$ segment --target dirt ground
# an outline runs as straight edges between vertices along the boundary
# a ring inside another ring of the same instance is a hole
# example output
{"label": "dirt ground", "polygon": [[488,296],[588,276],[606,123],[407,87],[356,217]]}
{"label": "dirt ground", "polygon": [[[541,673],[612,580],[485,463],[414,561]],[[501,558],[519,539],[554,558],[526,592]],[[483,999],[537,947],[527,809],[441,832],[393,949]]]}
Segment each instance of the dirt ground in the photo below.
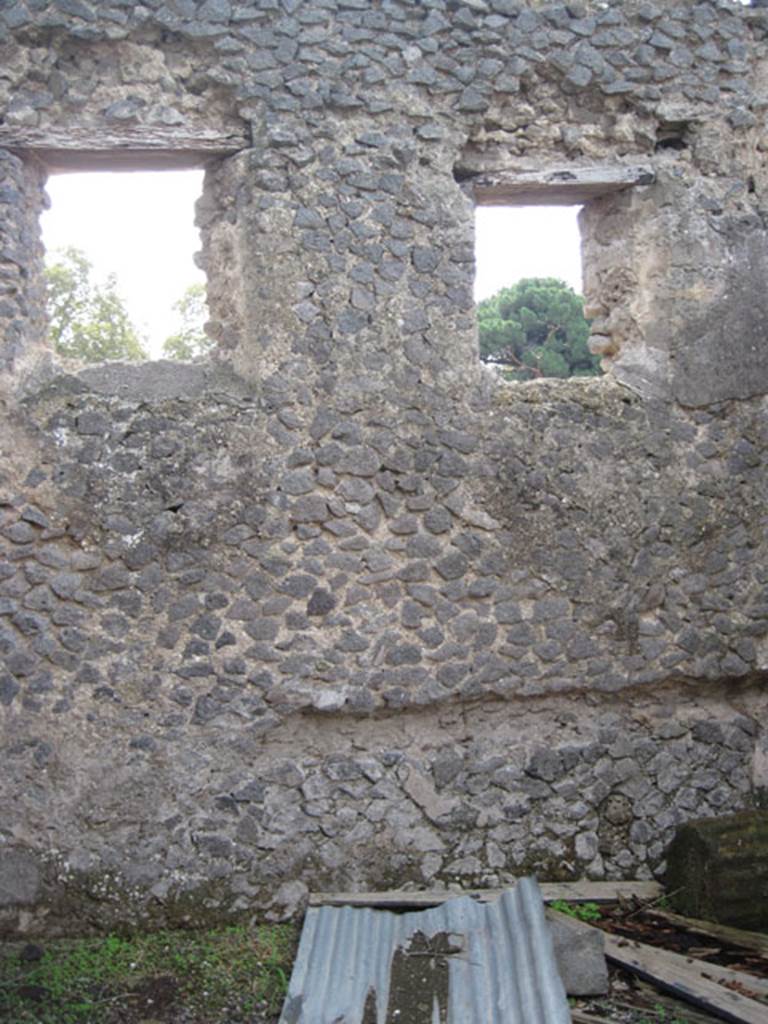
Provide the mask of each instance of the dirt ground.
{"label": "dirt ground", "polygon": [[[112,936],[97,940],[59,940],[44,947],[31,943],[0,946],[0,1024],[277,1024],[296,949],[299,929],[295,926],[265,926],[254,929],[236,928],[204,933],[166,933],[123,939]],[[716,1024],[719,1018],[680,999],[670,996],[619,967],[610,967],[610,992],[598,998],[569,998],[574,1024]],[[642,907],[593,907],[597,917],[588,922],[618,935],[768,979],[768,959],[759,953],[679,929]],[[440,1005],[448,1006],[448,974],[440,991]],[[402,1006],[411,989],[404,975],[400,980]]]}

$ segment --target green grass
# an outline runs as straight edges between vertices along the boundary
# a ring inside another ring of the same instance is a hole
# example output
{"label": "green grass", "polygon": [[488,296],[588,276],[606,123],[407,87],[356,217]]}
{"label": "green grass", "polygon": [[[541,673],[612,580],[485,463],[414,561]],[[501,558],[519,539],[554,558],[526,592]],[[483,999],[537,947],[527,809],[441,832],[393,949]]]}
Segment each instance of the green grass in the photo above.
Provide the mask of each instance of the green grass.
{"label": "green grass", "polygon": [[584,922],[591,923],[601,919],[601,912],[599,907],[595,902],[576,903],[574,904],[562,899],[551,901],[549,905],[552,909]]}
{"label": "green grass", "polygon": [[289,924],[252,928],[241,926],[202,932],[160,932],[128,938],[72,939],[47,943],[40,959],[28,960],[32,948],[17,945],[0,948],[0,1022],[16,1024],[107,1024],[147,1020],[164,1021],[169,1013],[182,1007],[194,1014],[195,1024],[213,1024],[225,1014],[228,1021],[246,1021],[258,1010],[269,1015],[278,1013],[287,988],[297,937],[296,929]]}

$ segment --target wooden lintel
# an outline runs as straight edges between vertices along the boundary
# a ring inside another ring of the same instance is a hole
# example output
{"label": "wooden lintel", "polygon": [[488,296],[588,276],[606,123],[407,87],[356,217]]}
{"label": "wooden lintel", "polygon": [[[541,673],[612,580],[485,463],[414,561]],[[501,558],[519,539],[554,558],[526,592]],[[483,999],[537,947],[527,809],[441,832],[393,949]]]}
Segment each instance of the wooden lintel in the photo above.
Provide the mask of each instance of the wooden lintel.
{"label": "wooden lintel", "polygon": [[472,178],[472,187],[477,205],[574,205],[633,187],[652,184],[655,180],[655,172],[651,166],[602,166],[569,166],[530,171],[498,171],[478,174]]}
{"label": "wooden lintel", "polygon": [[[309,899],[309,906],[352,906],[376,908],[421,909],[438,906],[450,899],[468,895],[482,902],[492,902],[501,895],[504,889],[485,889],[456,891],[442,890],[342,893],[311,893]],[[560,899],[575,903],[580,902],[610,903],[618,900],[634,898],[644,902],[658,899],[662,893],[662,887],[654,881],[606,882],[586,882],[538,883],[545,903]]]}
{"label": "wooden lintel", "polygon": [[207,128],[192,126],[168,128],[161,126],[128,127],[111,129],[107,125],[98,129],[74,125],[66,130],[20,129],[0,125],[0,147],[17,153],[34,155],[52,172],[103,170],[159,170],[175,167],[203,167],[209,160],[235,153],[250,146],[245,132],[216,132]]}
{"label": "wooden lintel", "polygon": [[[156,171],[203,168],[212,161],[236,151],[207,150],[189,150],[129,149],[105,151],[101,150],[80,150],[76,151],[39,149],[32,151],[37,159],[41,161],[49,174],[111,171],[116,172],[127,171]],[[22,151],[16,148],[13,152],[31,152],[29,148]]]}

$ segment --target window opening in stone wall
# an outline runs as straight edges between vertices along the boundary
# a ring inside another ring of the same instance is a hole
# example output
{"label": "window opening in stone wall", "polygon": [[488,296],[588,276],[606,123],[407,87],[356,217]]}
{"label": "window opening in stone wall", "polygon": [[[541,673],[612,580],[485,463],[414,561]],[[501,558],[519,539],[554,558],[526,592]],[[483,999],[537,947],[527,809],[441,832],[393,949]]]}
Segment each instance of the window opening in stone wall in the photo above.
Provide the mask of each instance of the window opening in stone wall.
{"label": "window opening in stone wall", "polygon": [[546,377],[588,377],[601,375],[600,360],[588,350],[589,324],[584,315],[582,290],[581,239],[578,224],[579,206],[477,206],[475,301],[477,305],[480,357],[508,380],[523,381]]}
{"label": "window opening in stone wall", "polygon": [[205,274],[195,265],[194,257],[201,243],[194,221],[194,205],[202,190],[202,169],[151,172],[99,172],[51,174],[47,186],[51,206],[41,217],[48,289],[49,337],[60,358],[83,363],[170,358],[188,361],[206,355],[213,345],[202,330],[208,314],[205,302]]}

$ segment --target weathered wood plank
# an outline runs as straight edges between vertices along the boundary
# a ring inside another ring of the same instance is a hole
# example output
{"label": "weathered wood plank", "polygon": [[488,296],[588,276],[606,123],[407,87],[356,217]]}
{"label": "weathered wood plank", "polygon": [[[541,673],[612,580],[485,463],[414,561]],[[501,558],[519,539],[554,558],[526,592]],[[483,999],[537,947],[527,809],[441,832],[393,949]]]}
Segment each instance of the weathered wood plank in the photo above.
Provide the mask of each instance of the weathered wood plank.
{"label": "weathered wood plank", "polygon": [[752,999],[726,988],[700,973],[712,966],[669,951],[657,949],[637,942],[606,934],[605,939],[606,956],[611,961],[635,973],[677,996],[734,1024],[766,1024],[768,1013],[765,1002]]}
{"label": "weathered wood plank", "polygon": [[[447,900],[468,895],[482,902],[489,902],[498,898],[504,889],[485,889],[456,892],[444,890],[404,891],[345,893],[311,893],[309,899],[309,906],[361,906],[379,908],[426,908],[440,905]],[[584,882],[538,883],[545,903],[563,899],[572,902],[587,902],[606,903],[634,897],[642,901],[652,901],[662,895],[662,888],[658,883],[650,881],[620,882]]]}
{"label": "weathered wood plank", "polygon": [[[683,1021],[687,1024],[720,1024],[720,1018],[698,1007],[694,1007],[690,1002],[685,1002],[679,999],[638,977],[637,982],[637,994],[644,995],[653,1008],[662,1007],[662,1013],[655,1013],[656,1018],[660,1021],[679,1022]],[[653,1012],[648,1017],[653,1020]],[[666,1017],[661,1016],[666,1011]]]}
{"label": "weathered wood plank", "polygon": [[[639,943],[638,945],[647,950],[654,950],[666,960],[681,968],[688,968],[704,981],[713,982],[721,986],[740,986],[734,990],[748,997],[765,1003],[768,1011],[768,980],[745,971],[741,971],[702,960],[692,956]],[[631,941],[602,931],[598,926],[568,917],[571,927],[578,929],[596,931],[606,939],[610,938],[620,943]],[[548,918],[562,918],[564,915],[548,907],[546,913]],[[765,1023],[768,1024],[768,1014]]]}
{"label": "weathered wood plank", "polygon": [[679,957],[687,964],[697,971],[702,978],[721,984],[738,984],[753,994],[756,999],[768,1001],[768,980],[745,971],[741,971],[705,961],[669,950],[661,950],[669,957]]}
{"label": "weathered wood plank", "polygon": [[670,911],[654,908],[652,913],[667,922],[686,930],[722,941],[754,951],[764,957],[768,957],[768,935],[762,933],[740,929],[694,918],[689,918]]}
{"label": "weathered wood plank", "polygon": [[201,166],[213,157],[231,154],[248,147],[249,139],[245,131],[216,131],[201,125],[187,125],[176,127],[145,125],[135,127],[102,125],[97,127],[72,125],[65,133],[63,131],[0,125],[0,148],[33,154],[53,172],[92,170],[161,170],[170,167],[190,167]]}
{"label": "weathered wood plank", "polygon": [[575,902],[609,903],[634,898],[643,902],[657,900],[663,895],[663,888],[659,883],[652,881],[628,881],[596,882],[587,880],[572,882],[540,882],[540,888],[544,902],[550,902],[559,899]]}
{"label": "weathered wood plank", "polygon": [[83,150],[74,152],[40,149],[31,151],[45,166],[48,173],[72,173],[110,171],[161,171],[165,170],[203,168],[211,162],[236,150],[224,152],[218,149],[160,150],[129,149],[109,151]]}
{"label": "weathered wood plank", "polygon": [[[685,1020],[685,1024],[718,1024],[720,1018],[693,1006],[686,1002],[662,992],[654,986],[639,979],[638,988],[655,1007],[662,1006],[666,1014],[663,1020],[676,1021]],[[634,1010],[635,1014],[645,1020],[662,1020],[661,1016],[653,1011],[643,1011],[632,1003],[619,1001],[608,997],[600,1007],[608,1011]],[[618,1016],[596,1016],[580,1008],[576,1007],[571,1009],[573,1024],[608,1024],[613,1020],[618,1020]]]}
{"label": "weathered wood plank", "polygon": [[653,184],[656,174],[650,166],[633,166],[613,165],[588,167],[567,166],[534,171],[497,171],[479,174],[472,178],[472,186],[477,204],[482,205],[572,205],[635,186]]}

